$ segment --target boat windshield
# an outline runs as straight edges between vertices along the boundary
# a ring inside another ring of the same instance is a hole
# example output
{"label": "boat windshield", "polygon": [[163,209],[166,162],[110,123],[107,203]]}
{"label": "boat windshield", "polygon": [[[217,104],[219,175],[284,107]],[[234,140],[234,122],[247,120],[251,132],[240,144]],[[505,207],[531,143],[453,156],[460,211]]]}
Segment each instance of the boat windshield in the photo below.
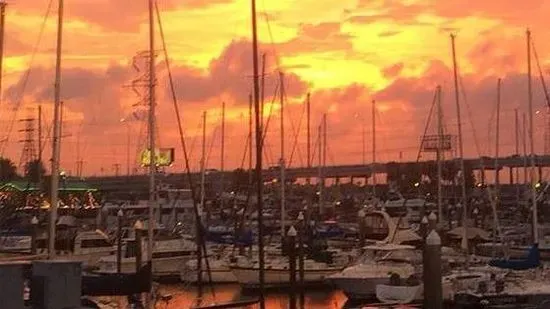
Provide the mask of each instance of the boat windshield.
{"label": "boat windshield", "polygon": [[409,263],[413,263],[421,259],[420,254],[415,251],[411,249],[397,249],[395,250],[367,250],[362,257],[362,262],[386,262]]}

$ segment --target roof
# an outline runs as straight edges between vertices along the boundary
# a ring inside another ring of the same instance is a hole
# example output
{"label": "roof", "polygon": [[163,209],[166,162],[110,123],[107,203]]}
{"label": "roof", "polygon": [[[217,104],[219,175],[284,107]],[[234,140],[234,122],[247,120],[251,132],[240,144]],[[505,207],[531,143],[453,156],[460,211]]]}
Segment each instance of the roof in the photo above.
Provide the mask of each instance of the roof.
{"label": "roof", "polygon": [[[7,191],[11,190],[24,191],[37,191],[39,190],[36,184],[23,180],[15,180],[10,182],[0,183],[0,191]],[[76,182],[67,181],[65,182],[61,181],[60,184],[59,191],[97,191],[97,189],[91,187],[86,183],[80,181]]]}
{"label": "roof", "polygon": [[0,191],[6,191],[16,189],[14,190],[21,191],[35,191],[39,189],[33,184],[27,181],[17,180],[9,182],[0,184]]}

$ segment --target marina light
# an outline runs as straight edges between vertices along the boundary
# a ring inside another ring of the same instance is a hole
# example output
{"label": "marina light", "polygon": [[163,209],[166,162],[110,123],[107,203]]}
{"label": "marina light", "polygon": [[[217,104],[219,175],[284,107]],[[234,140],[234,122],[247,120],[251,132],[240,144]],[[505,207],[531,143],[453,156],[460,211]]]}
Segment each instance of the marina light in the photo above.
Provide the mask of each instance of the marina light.
{"label": "marina light", "polygon": [[417,181],[415,184],[414,182],[414,187],[419,187],[420,185],[419,181],[418,183]]}
{"label": "marina light", "polygon": [[541,187],[541,183],[539,182],[538,181],[535,185],[535,188],[540,188]]}

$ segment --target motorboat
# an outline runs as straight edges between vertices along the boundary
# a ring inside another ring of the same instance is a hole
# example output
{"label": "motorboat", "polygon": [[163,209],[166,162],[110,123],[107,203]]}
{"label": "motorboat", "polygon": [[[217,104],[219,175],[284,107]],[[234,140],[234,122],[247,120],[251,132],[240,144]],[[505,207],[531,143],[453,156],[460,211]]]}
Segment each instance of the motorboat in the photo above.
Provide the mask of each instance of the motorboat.
{"label": "motorboat", "polygon": [[[202,278],[201,276],[203,282],[208,282],[211,280],[212,283],[233,283],[238,281],[229,265],[233,262],[230,257],[225,258],[221,256],[212,257],[208,257],[209,275],[205,259],[201,259]],[[180,273],[180,278],[182,282],[191,283],[196,283],[198,280],[198,267],[197,269],[198,262],[195,258],[185,263]]]}
{"label": "motorboat", "polygon": [[[265,262],[265,285],[269,287],[285,287],[289,285],[290,277],[289,261],[287,257],[272,257]],[[313,261],[309,259],[304,259],[304,284],[311,285],[324,284],[326,279],[332,275],[341,271],[343,267]],[[259,262],[256,260],[247,260],[230,266],[233,273],[239,283],[246,288],[255,288],[259,286]],[[296,272],[296,280],[298,280],[298,265]],[[299,261],[296,261],[297,266]]]}
{"label": "motorboat", "polygon": [[375,297],[376,293],[376,285],[390,284],[390,275],[395,274],[402,278],[407,278],[419,271],[414,267],[421,262],[421,255],[415,251],[413,246],[393,244],[378,244],[363,247],[366,252],[359,263],[346,268],[342,271],[329,277],[329,279],[351,299],[371,299]]}
{"label": "motorboat", "polygon": [[[176,277],[180,275],[180,272],[186,262],[193,258],[197,250],[196,243],[190,239],[174,236],[165,236],[163,237],[156,237],[153,243],[152,264],[152,273],[154,277]],[[136,268],[136,260],[137,244],[135,239],[124,239],[124,243],[121,264],[121,273],[134,273]],[[116,253],[102,258],[98,261],[99,272],[104,273],[117,273],[117,258]],[[142,239],[142,255],[144,262],[148,255],[146,240]]]}

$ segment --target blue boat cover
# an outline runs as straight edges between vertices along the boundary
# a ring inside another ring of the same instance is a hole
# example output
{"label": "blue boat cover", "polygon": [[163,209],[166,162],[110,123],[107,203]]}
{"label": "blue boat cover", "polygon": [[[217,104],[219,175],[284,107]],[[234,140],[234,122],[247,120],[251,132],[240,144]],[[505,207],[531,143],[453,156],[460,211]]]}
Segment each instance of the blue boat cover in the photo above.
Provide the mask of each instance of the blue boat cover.
{"label": "blue boat cover", "polygon": [[540,265],[540,254],[538,244],[534,244],[530,249],[527,258],[523,259],[494,259],[489,262],[489,266],[499,267],[499,268],[515,270],[525,270],[535,268]]}

